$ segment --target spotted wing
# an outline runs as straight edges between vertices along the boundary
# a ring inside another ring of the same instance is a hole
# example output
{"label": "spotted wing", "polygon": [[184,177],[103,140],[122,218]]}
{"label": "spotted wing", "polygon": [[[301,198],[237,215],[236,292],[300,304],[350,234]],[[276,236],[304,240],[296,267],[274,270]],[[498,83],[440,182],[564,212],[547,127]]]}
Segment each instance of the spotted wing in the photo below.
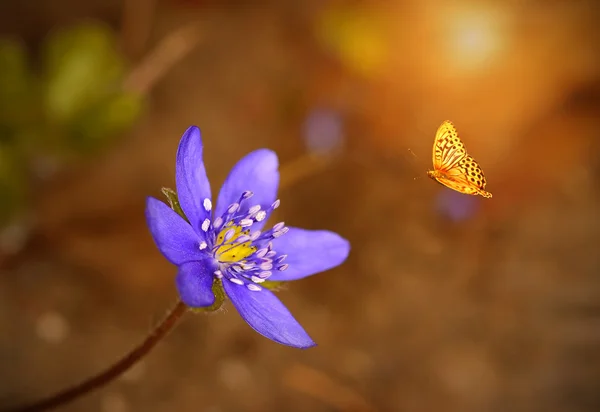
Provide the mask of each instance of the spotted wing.
{"label": "spotted wing", "polygon": [[471,156],[467,155],[462,159],[453,167],[445,172],[444,176],[437,180],[441,183],[453,189],[465,194],[477,195],[478,194],[486,198],[491,198],[493,195],[485,190],[486,184],[486,180],[483,171],[475,160]]}
{"label": "spotted wing", "polygon": [[440,176],[435,178],[438,182],[447,187],[451,189],[464,194],[473,195],[477,195],[478,193],[477,189],[472,186],[469,182],[461,178],[452,178],[444,176]]}
{"label": "spotted wing", "polygon": [[446,120],[438,128],[434,141],[432,157],[434,170],[445,172],[449,170],[467,156],[466,148],[458,136],[458,134],[455,128],[451,122]]}

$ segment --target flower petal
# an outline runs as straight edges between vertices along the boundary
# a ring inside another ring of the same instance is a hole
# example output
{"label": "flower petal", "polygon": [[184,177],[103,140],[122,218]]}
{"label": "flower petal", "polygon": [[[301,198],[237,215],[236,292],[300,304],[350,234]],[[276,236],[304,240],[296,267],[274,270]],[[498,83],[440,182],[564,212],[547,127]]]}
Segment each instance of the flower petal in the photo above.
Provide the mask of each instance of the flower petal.
{"label": "flower petal", "polygon": [[278,160],[277,155],[273,151],[266,149],[261,149],[250,153],[243,158],[234,166],[223,185],[220,191],[216,209],[215,216],[221,216],[230,204],[238,202],[241,194],[245,191],[252,191],[255,196],[245,201],[240,210],[243,214],[253,205],[261,205],[263,210],[267,210],[276,199],[279,181]]}
{"label": "flower petal", "polygon": [[199,248],[200,241],[197,234],[187,222],[167,205],[159,200],[148,196],[146,208],[146,213],[147,223],[153,238],[160,252],[173,264],[178,265],[189,261],[201,259],[203,256]]}
{"label": "flower petal", "polygon": [[350,250],[350,243],[339,235],[329,231],[313,231],[290,227],[289,232],[273,241],[274,250],[280,255],[288,255],[284,263],[290,266],[284,271],[273,271],[273,275],[268,279],[275,281],[288,281],[300,279],[338,266],[346,260]]}
{"label": "flower petal", "polygon": [[265,289],[258,291],[250,291],[246,286],[235,284],[224,279],[223,283],[225,291],[235,307],[244,320],[258,333],[278,343],[299,348],[308,348],[316,345],[299,323],[295,319],[279,299],[271,292]]}
{"label": "flower petal", "polygon": [[181,299],[187,306],[194,307],[206,307],[212,305],[215,301],[215,297],[212,291],[213,278],[213,274],[216,268],[207,260],[190,262],[186,263],[180,266],[176,279],[176,285]]}
{"label": "flower petal", "polygon": [[199,128],[195,126],[190,126],[183,135],[178,148],[176,159],[176,183],[178,198],[183,211],[194,229],[197,233],[204,237],[201,227],[202,223],[205,219],[210,218],[210,211],[205,210],[204,203],[205,198],[211,200],[211,194],[210,183],[207,177],[205,167],[203,161],[203,147]]}

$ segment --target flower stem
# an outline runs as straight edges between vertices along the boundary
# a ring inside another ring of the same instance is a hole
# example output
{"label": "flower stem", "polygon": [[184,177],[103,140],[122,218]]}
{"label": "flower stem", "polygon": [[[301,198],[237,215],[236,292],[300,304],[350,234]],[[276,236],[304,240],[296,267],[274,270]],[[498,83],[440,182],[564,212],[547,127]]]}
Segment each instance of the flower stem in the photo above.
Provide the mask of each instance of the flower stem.
{"label": "flower stem", "polygon": [[34,403],[17,407],[2,412],[36,412],[49,410],[68,403],[88,393],[105,385],[121,375],[150,352],[153,347],[172,330],[179,320],[186,312],[188,308],[183,302],[178,301],[175,306],[171,309],[163,320],[146,338],[142,343],[106,370],[80,383]]}

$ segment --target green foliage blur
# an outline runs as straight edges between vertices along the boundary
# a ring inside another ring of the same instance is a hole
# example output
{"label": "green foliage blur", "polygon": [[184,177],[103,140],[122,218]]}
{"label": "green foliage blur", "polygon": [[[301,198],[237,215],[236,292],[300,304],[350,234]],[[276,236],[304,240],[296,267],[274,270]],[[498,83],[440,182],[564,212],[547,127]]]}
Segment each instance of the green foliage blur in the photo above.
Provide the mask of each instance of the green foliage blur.
{"label": "green foliage blur", "polygon": [[[62,166],[105,150],[129,129],[143,112],[143,96],[123,90],[122,84],[127,70],[126,58],[118,52],[116,34],[109,28],[101,24],[88,23],[53,31],[45,40],[39,56],[31,57],[23,44],[12,39],[0,39],[0,229],[27,207],[32,179],[32,166],[37,159],[48,158]],[[32,61],[39,62],[39,70],[34,70]]]}

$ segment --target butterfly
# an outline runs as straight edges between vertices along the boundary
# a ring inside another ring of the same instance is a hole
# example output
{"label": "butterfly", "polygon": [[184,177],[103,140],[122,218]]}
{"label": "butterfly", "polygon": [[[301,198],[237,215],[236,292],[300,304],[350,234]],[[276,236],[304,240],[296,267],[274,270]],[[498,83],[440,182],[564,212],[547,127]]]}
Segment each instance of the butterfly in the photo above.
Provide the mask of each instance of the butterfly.
{"label": "butterfly", "polygon": [[475,195],[480,195],[486,198],[492,198],[492,193],[485,191],[486,181],[482,170],[476,161],[468,154],[464,145],[458,136],[456,129],[450,121],[444,121],[437,130],[434,142],[432,155],[433,161],[433,170],[427,171],[427,175],[438,182],[454,190],[464,194]]}

